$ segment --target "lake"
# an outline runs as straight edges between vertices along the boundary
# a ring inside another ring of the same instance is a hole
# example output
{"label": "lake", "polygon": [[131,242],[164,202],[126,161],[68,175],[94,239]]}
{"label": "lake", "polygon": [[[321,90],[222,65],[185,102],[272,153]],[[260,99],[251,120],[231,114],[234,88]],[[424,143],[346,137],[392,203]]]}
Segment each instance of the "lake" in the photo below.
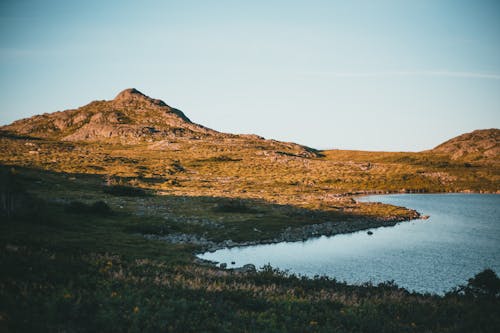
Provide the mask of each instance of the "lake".
{"label": "lake", "polygon": [[303,242],[289,242],[225,249],[199,255],[203,259],[227,263],[228,268],[242,266],[248,263],[261,267],[269,263],[275,268],[306,276],[324,275],[353,284],[371,282],[375,284],[393,279],[400,286],[413,291],[441,294],[460,284],[466,284],[468,279],[488,267],[499,273],[500,269],[500,195],[488,194],[398,194],[362,197],[358,201],[376,201],[415,209],[424,215],[430,215],[430,219],[402,222],[395,226],[372,229],[373,235],[368,235],[367,230],[348,234],[316,238]]}

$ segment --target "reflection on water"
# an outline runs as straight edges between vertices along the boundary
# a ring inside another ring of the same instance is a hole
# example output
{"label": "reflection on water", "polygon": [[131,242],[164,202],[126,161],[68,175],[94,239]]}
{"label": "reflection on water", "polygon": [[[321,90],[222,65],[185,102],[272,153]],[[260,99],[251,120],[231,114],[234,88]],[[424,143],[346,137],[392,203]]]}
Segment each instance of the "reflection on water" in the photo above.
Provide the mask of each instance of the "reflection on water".
{"label": "reflection on water", "polygon": [[302,242],[284,243],[225,249],[198,256],[205,259],[228,263],[228,267],[238,267],[251,262],[259,267],[269,263],[273,266],[293,273],[310,276],[325,275],[350,283],[379,282],[393,280],[399,285],[408,289],[421,292],[442,293],[460,284],[465,284],[470,277],[488,267],[500,273],[500,195],[480,194],[402,194],[398,195],[374,196],[361,198],[362,201],[377,201],[415,209],[422,214],[430,215],[429,219],[401,223],[393,227],[371,229],[374,235],[368,235],[366,231],[328,237],[322,237]]}

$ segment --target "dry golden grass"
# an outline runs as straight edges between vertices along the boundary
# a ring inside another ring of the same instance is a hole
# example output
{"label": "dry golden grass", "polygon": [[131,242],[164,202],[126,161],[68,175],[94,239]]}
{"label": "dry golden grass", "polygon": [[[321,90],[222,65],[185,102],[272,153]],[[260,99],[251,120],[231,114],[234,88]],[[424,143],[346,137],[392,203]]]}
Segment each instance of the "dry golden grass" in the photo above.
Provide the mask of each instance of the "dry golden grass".
{"label": "dry golden grass", "polygon": [[[300,146],[252,137],[228,136],[202,140],[191,140],[185,139],[130,145],[103,143],[66,142],[7,137],[0,138],[0,164],[40,169],[62,173],[97,175],[101,180],[151,190],[157,194],[170,197],[203,198],[236,198],[331,213],[345,216],[380,218],[395,213],[385,206],[378,207],[353,201],[351,196],[363,193],[476,191],[498,192],[500,183],[500,170],[497,164],[454,162],[445,155],[428,152],[418,153],[399,153],[327,150],[317,157],[303,157]],[[183,213],[196,212],[196,204],[189,204]],[[210,210],[205,206],[199,216],[210,216]]]}

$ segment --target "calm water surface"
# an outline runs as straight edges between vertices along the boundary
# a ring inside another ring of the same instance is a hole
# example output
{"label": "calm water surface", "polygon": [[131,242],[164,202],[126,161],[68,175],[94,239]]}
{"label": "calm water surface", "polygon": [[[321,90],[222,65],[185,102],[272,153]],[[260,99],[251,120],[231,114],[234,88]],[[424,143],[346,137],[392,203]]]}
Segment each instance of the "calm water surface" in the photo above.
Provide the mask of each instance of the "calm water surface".
{"label": "calm water surface", "polygon": [[379,282],[394,280],[398,285],[411,290],[441,294],[460,284],[465,284],[469,278],[486,268],[491,268],[500,274],[500,195],[479,194],[402,194],[398,195],[372,196],[361,198],[360,201],[377,201],[412,208],[425,215],[430,215],[430,219],[404,222],[392,227],[372,229],[373,235],[369,236],[365,230],[350,234],[316,238],[306,241],[253,246],[220,250],[212,253],[204,253],[200,258],[227,263],[229,267],[238,267],[251,262],[259,267],[269,263],[273,266],[293,273],[310,276],[325,275],[350,283]]}

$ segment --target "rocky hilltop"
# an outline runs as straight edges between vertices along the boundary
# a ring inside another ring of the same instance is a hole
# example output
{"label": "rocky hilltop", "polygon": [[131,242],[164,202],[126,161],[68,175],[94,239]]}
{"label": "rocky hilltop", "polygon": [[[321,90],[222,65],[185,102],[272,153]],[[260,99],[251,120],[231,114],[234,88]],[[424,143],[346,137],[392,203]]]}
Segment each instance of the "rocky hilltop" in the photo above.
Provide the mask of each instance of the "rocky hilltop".
{"label": "rocky hilltop", "polygon": [[161,100],[151,98],[132,88],[121,92],[111,101],[94,101],[80,108],[47,114],[39,115],[17,121],[8,126],[0,127],[1,130],[25,136],[66,141],[119,141],[123,143],[136,143],[142,141],[152,141],[175,137],[198,138],[209,135],[217,135],[217,132],[191,122],[181,111],[171,107]]}
{"label": "rocky hilltop", "polygon": [[474,160],[484,159],[498,162],[500,154],[500,129],[485,129],[483,130],[476,130],[472,132],[463,134],[449,140],[439,145],[432,150],[433,152],[449,154],[453,160],[463,159]]}

